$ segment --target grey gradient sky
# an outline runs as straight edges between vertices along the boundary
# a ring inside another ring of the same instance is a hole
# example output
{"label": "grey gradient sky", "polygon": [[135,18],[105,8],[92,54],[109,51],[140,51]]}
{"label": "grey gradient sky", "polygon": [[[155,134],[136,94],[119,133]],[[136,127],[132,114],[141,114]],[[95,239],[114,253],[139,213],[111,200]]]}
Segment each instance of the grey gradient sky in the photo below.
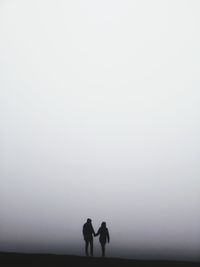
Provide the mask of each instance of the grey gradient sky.
{"label": "grey gradient sky", "polygon": [[[82,226],[87,217],[91,217],[96,231],[103,220],[107,222],[111,237],[111,242],[108,247],[108,256],[115,256],[141,258],[162,258],[200,260],[200,103],[200,2],[196,0],[154,0],[150,1],[144,0],[59,1],[43,0],[26,1],[2,0],[0,4],[0,186],[0,251],[17,251],[83,254]],[[95,255],[100,255],[100,247],[97,238],[95,244]]]}

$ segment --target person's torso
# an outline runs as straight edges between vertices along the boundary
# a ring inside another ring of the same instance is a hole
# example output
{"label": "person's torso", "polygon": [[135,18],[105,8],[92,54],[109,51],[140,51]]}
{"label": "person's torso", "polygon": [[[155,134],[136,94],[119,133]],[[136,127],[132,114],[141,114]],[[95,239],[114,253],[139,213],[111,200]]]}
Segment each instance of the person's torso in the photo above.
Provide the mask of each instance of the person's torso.
{"label": "person's torso", "polygon": [[99,229],[100,237],[105,237],[106,238],[108,234],[108,232],[107,228],[102,228],[102,227]]}
{"label": "person's torso", "polygon": [[86,223],[83,228],[84,237],[85,235],[87,237],[88,235],[88,237],[92,236],[93,232],[93,228],[91,224],[88,224]]}

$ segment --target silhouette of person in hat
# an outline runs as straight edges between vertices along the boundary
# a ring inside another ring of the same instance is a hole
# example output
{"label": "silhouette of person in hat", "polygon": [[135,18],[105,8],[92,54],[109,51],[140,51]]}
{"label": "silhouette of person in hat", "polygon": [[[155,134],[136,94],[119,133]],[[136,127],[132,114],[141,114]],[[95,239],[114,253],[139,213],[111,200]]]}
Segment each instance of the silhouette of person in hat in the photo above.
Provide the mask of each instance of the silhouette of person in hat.
{"label": "silhouette of person in hat", "polygon": [[93,235],[95,235],[95,234],[92,224],[92,220],[88,218],[86,223],[83,226],[83,235],[85,242],[85,252],[86,256],[89,256],[88,249],[89,245],[90,247],[90,255],[93,256]]}
{"label": "silhouette of person in hat", "polygon": [[108,228],[106,226],[106,222],[102,222],[101,226],[98,231],[95,235],[96,236],[100,235],[99,240],[99,241],[101,245],[102,253],[102,257],[106,256],[105,255],[105,246],[107,241],[109,243],[110,242],[110,238]]}

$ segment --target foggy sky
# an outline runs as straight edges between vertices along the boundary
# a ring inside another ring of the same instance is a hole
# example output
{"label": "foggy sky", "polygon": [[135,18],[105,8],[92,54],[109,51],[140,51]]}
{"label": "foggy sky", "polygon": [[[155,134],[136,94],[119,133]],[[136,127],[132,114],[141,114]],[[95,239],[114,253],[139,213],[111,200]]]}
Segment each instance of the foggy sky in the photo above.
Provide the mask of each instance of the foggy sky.
{"label": "foggy sky", "polygon": [[[0,251],[15,251],[60,253],[84,255],[82,232],[82,225],[89,216],[96,231],[104,219],[110,231],[111,241],[107,248],[107,256],[113,256],[140,258],[158,258],[200,260],[200,123],[200,34],[200,4],[198,0],[133,1],[129,0],[108,0],[94,1],[90,0],[56,1],[48,0],[20,1],[9,0],[0,2],[0,203]],[[97,237],[95,243],[95,255],[100,256],[100,246]]]}

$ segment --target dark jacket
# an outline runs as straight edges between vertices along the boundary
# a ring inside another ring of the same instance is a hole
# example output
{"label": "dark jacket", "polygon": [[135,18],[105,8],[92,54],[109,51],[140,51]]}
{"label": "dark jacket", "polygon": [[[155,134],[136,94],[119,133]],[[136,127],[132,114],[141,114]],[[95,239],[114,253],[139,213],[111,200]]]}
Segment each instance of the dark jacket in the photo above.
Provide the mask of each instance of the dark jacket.
{"label": "dark jacket", "polygon": [[100,243],[106,243],[106,241],[108,242],[110,241],[109,232],[107,228],[105,227],[103,227],[101,226],[98,231],[96,235],[100,235],[99,239]]}
{"label": "dark jacket", "polygon": [[84,240],[88,240],[93,239],[93,235],[95,235],[95,233],[93,227],[91,223],[86,222],[83,226],[83,232]]}

